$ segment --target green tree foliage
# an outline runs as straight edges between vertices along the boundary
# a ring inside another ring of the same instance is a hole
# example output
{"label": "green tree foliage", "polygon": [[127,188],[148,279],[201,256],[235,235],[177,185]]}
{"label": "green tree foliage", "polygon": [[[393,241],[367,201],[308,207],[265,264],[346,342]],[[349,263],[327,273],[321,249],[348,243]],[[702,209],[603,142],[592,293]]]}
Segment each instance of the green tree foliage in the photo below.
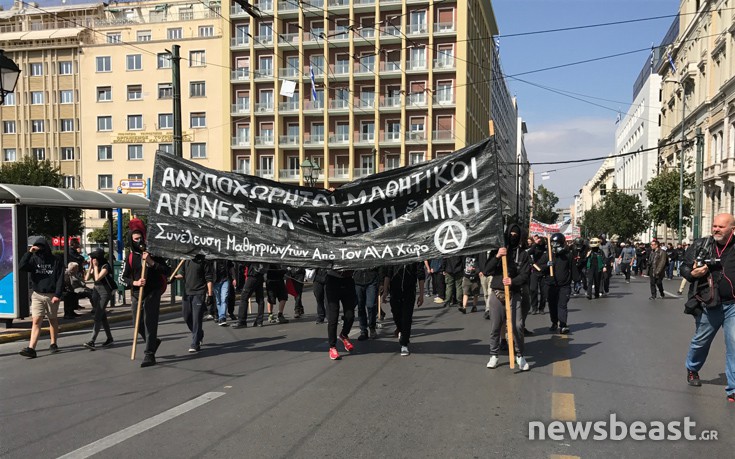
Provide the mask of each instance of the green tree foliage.
{"label": "green tree foliage", "polygon": [[[64,179],[58,168],[54,167],[49,160],[39,161],[30,156],[26,156],[17,162],[4,163],[0,168],[0,183],[36,186],[48,186],[58,188],[64,188]],[[70,208],[66,209],[55,207],[28,207],[28,235],[42,235],[48,237],[63,235],[63,216],[65,211],[67,216],[67,227],[69,235],[80,235],[83,230],[83,218],[81,209]]]}
{"label": "green tree foliage", "polygon": [[541,184],[534,192],[533,215],[534,219],[542,223],[552,224],[556,222],[559,214],[554,211],[559,199],[554,193],[547,189]]}
{"label": "green tree foliage", "polygon": [[607,232],[606,225],[607,224],[601,208],[597,205],[584,212],[581,224],[582,230],[582,234],[588,237],[595,237],[600,234]]}
{"label": "green tree foliage", "polygon": [[[605,197],[601,202],[596,214],[592,216],[590,222],[596,229],[589,234],[596,234],[605,233],[609,236],[616,235],[625,240],[630,239],[647,229],[649,220],[646,212],[639,197],[627,194],[613,189]],[[588,214],[585,213],[585,220]]]}
{"label": "green tree foliage", "polygon": [[[650,220],[654,225],[664,224],[671,228],[678,228],[679,211],[680,181],[680,173],[677,168],[661,173],[646,184],[645,188],[649,202],[648,212]],[[683,225],[685,228],[691,218],[693,210],[693,204],[691,198],[683,195],[683,212]],[[691,189],[694,184],[693,174],[684,174],[684,190]]]}
{"label": "green tree foliage", "polygon": [[[102,244],[108,244],[110,230],[109,225],[109,221],[106,220],[102,228],[98,228],[89,233],[88,240],[91,242]],[[129,234],[129,222],[131,218],[130,213],[123,211],[123,242],[126,248],[128,246]],[[113,220],[113,227],[112,232],[113,236],[113,240],[117,240],[117,212],[113,212],[114,217]],[[144,216],[136,216],[139,218],[147,225],[147,218]]]}

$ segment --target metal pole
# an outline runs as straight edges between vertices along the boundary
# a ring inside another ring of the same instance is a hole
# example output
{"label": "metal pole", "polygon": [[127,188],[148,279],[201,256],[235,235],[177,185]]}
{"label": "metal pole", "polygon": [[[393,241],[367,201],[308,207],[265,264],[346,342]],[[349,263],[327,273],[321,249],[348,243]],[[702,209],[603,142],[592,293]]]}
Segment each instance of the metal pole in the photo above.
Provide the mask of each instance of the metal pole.
{"label": "metal pole", "polygon": [[701,230],[702,196],[702,184],[703,162],[704,138],[700,127],[696,131],[697,145],[696,159],[695,180],[695,201],[694,205],[695,209],[693,219],[693,239],[701,238]]}
{"label": "metal pole", "polygon": [[180,64],[179,45],[173,45],[171,54],[172,66],[172,76],[173,106],[174,130],[173,136],[174,150],[174,155],[178,157],[183,157],[182,146],[183,139],[182,132],[181,105],[180,71]]}
{"label": "metal pole", "polygon": [[[118,207],[117,212],[117,259],[122,261],[123,257],[123,218],[122,209]],[[118,186],[118,194],[122,194],[122,188]],[[109,229],[112,231],[112,228]]]}
{"label": "metal pole", "polygon": [[[106,210],[108,221],[108,229],[109,227],[108,240],[109,248],[108,257],[109,263],[111,267],[114,267],[114,263],[113,240],[113,234],[112,230],[113,226],[113,221],[112,208]],[[116,295],[113,293],[110,297],[110,307],[115,307],[115,299]]]}
{"label": "metal pole", "polygon": [[685,127],[685,99],[686,87],[685,83],[680,83],[682,90],[682,119],[681,134],[680,157],[680,175],[679,192],[680,190],[679,203],[678,228],[678,243],[681,244],[683,237],[683,187],[684,189],[683,183],[684,169]]}

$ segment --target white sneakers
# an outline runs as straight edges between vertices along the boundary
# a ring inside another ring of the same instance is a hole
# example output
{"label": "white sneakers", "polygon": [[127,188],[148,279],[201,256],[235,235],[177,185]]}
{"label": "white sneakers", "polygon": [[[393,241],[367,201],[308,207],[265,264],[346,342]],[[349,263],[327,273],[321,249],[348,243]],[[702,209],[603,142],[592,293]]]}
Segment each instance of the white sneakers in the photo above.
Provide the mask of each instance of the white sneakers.
{"label": "white sneakers", "polygon": [[[527,371],[530,369],[530,365],[527,362],[524,357],[520,355],[516,357],[516,363],[520,371]],[[497,355],[492,355],[489,360],[487,364],[487,368],[494,369],[498,367],[499,363],[499,359]]]}
{"label": "white sneakers", "polygon": [[410,355],[410,354],[408,346],[401,346],[400,356],[406,356]]}

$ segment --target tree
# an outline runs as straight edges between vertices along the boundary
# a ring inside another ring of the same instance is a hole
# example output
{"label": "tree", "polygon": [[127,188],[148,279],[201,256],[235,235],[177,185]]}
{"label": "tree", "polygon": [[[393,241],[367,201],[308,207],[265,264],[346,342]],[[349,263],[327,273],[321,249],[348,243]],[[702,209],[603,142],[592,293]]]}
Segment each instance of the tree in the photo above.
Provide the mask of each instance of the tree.
{"label": "tree", "polygon": [[581,224],[582,230],[582,234],[588,237],[595,237],[598,235],[607,231],[605,218],[602,210],[598,205],[594,205],[591,209],[587,210],[583,215]]}
{"label": "tree", "polygon": [[[668,171],[661,173],[646,184],[645,188],[649,201],[648,212],[650,220],[654,225],[663,224],[670,228],[678,228],[679,220],[680,173],[676,168]],[[691,198],[682,195],[683,211],[682,225],[684,229],[692,217],[693,205]],[[693,174],[684,174],[684,190],[691,189],[694,184]]]}
{"label": "tree", "polygon": [[551,224],[557,222],[558,214],[554,210],[559,200],[559,198],[554,193],[547,189],[541,184],[534,193],[533,206],[533,218],[542,223]]}
{"label": "tree", "polygon": [[[59,188],[64,188],[64,178],[59,168],[54,167],[49,160],[38,161],[33,156],[25,156],[21,161],[4,163],[0,168],[0,183],[36,186],[47,186]],[[78,235],[82,233],[84,227],[83,222],[82,210],[74,208],[46,207],[30,206],[28,210],[28,234],[49,237],[63,235],[63,216],[65,211],[67,216],[67,227],[69,235]]]}
{"label": "tree", "polygon": [[[88,238],[89,241],[99,244],[107,244],[109,239],[110,230],[109,225],[109,221],[105,221],[103,227],[95,229],[89,233]],[[131,216],[129,212],[123,211],[123,244],[127,247],[129,236],[129,223]],[[117,240],[117,213],[114,212],[112,236],[113,234],[113,240]],[[136,216],[139,218],[147,225],[147,218],[144,216]]]}

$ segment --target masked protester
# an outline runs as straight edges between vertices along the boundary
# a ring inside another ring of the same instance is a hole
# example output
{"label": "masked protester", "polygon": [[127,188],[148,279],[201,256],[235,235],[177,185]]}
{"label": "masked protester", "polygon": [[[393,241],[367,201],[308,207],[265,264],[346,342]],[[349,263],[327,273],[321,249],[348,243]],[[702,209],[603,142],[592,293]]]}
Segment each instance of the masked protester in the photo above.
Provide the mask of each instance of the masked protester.
{"label": "masked protester", "polygon": [[[535,269],[531,269],[529,286],[530,300],[530,313],[533,315],[542,314],[545,308],[546,300],[546,292],[543,287],[544,283],[544,274]],[[545,253],[547,253],[546,240],[538,235],[534,235],[533,239],[534,243],[529,249],[530,263],[533,264]]]}
{"label": "masked protester", "polygon": [[[144,357],[141,367],[148,367],[156,364],[155,354],[161,342],[157,335],[161,296],[166,286],[166,281],[171,270],[162,258],[152,256],[147,252],[145,243],[146,237],[146,227],[140,219],[131,219],[129,224],[131,252],[126,259],[122,277],[126,284],[131,290],[133,318],[137,313],[139,297],[142,292],[141,318],[137,332],[141,335],[146,343],[144,353]],[[145,278],[142,275],[142,266],[144,262],[146,266]]]}
{"label": "masked protester", "polygon": [[[551,236],[552,260],[548,259],[548,254],[544,254],[533,267],[548,275],[546,279],[551,323],[549,330],[553,332],[558,330],[561,335],[569,333],[568,320],[568,304],[571,294],[573,256],[567,248],[565,237],[562,233],[556,233]],[[553,276],[550,274],[553,267]]]}
{"label": "masked protester", "polygon": [[[400,355],[405,356],[410,355],[409,347],[412,327],[412,320],[415,306],[420,308],[424,301],[424,294],[425,272],[423,263],[413,263],[404,265],[386,267],[382,270],[383,276],[383,303],[387,302],[389,292],[391,310],[394,322],[399,333]],[[417,282],[419,291],[417,297],[416,293]]]}
{"label": "masked protester", "polygon": [[256,262],[252,263],[248,266],[246,279],[242,290],[237,322],[232,328],[238,329],[247,327],[247,320],[249,301],[252,295],[255,295],[256,302],[258,309],[255,319],[253,323],[253,327],[262,327],[264,318],[265,307],[264,290],[263,286],[265,278],[264,276],[268,269],[268,264]]}
{"label": "masked protester", "polygon": [[589,245],[589,250],[586,257],[587,259],[586,265],[587,275],[587,299],[592,300],[592,291],[594,288],[594,298],[599,298],[600,294],[601,282],[603,274],[607,271],[604,260],[604,256],[600,249],[600,239],[596,238],[591,238]]}
{"label": "masked protester", "polygon": [[109,264],[102,249],[99,248],[92,251],[90,255],[90,266],[87,274],[86,279],[92,278],[94,282],[94,293],[93,297],[94,309],[94,322],[92,334],[90,340],[83,345],[90,350],[96,350],[95,342],[100,330],[103,328],[107,338],[101,347],[108,347],[113,344],[113,340],[107,316],[106,309],[117,286],[112,276],[112,269]]}
{"label": "masked protester", "polygon": [[599,236],[600,243],[599,248],[603,255],[604,269],[601,276],[601,289],[600,294],[603,296],[609,294],[610,279],[612,275],[613,264],[615,259],[615,251],[613,246],[609,241],[608,242],[603,234]]}
{"label": "masked protester", "polygon": [[572,269],[573,287],[573,295],[579,295],[582,289],[587,290],[586,265],[586,252],[587,252],[584,239],[580,238],[575,239],[574,243],[571,249],[571,253],[573,261]]}

